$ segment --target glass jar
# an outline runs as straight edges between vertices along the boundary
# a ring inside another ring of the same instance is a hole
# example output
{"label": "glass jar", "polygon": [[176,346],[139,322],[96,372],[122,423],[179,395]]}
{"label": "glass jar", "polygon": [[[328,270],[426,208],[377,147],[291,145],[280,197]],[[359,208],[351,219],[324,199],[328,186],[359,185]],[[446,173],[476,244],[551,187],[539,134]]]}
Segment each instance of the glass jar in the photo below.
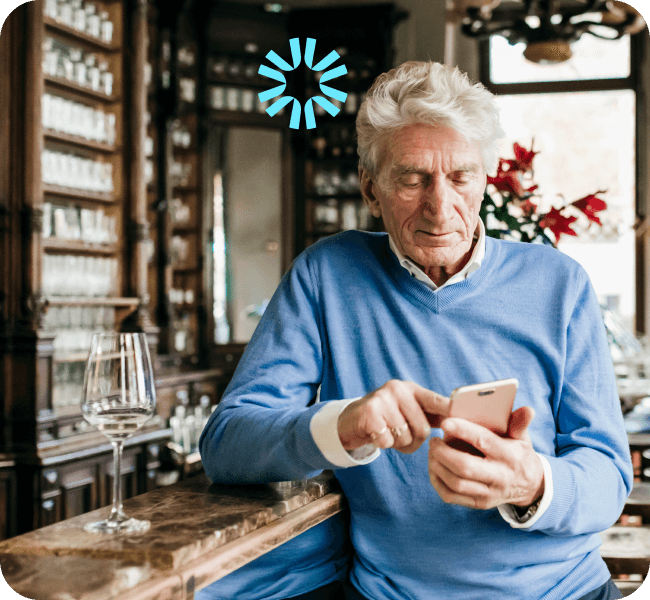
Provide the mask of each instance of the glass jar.
{"label": "glass jar", "polygon": [[241,93],[241,107],[244,112],[252,112],[254,108],[254,92],[248,89],[244,89]]}
{"label": "glass jar", "polygon": [[320,201],[315,204],[314,211],[314,226],[318,231],[325,232],[331,232],[336,231],[339,227],[339,212],[337,200],[333,198],[330,198],[324,201]]}
{"label": "glass jar", "polygon": [[110,113],[105,115],[106,138],[106,142],[110,145],[114,145],[116,137],[116,114]]}
{"label": "glass jar", "polygon": [[[108,68],[108,62],[105,60],[101,60],[98,62],[98,66],[100,74],[100,90],[107,95],[111,95],[112,91],[112,74],[109,73]],[[107,79],[107,75],[109,76]]]}
{"label": "glass jar", "polygon": [[107,44],[111,44],[113,36],[113,24],[110,20],[108,11],[102,11],[100,14],[100,24],[101,40]]}
{"label": "glass jar", "polygon": [[99,15],[96,10],[96,5],[87,2],[86,7],[86,34],[93,37],[97,38],[101,38],[101,19]]}
{"label": "glass jar", "polygon": [[71,2],[68,0],[60,0],[58,4],[57,11],[57,19],[65,25],[69,27],[73,27],[73,11]]}
{"label": "glass jar", "polygon": [[226,102],[225,88],[221,86],[211,86],[210,91],[210,106],[214,109],[218,110],[222,110],[225,108]]}
{"label": "glass jar", "polygon": [[57,19],[57,0],[45,0],[44,9],[44,15],[52,19]]}
{"label": "glass jar", "polygon": [[73,63],[74,73],[74,81],[80,86],[85,86],[87,77],[86,70],[86,66],[82,59],[82,54],[80,50],[71,51],[70,57]]}
{"label": "glass jar", "polygon": [[99,91],[101,84],[101,75],[100,70],[97,63],[96,55],[92,54],[87,54],[84,59],[87,69],[87,85],[94,91]]}
{"label": "glass jar", "polygon": [[73,27],[77,30],[81,32],[86,32],[86,13],[82,5],[82,0],[72,0],[73,22]]}
{"label": "glass jar", "polygon": [[193,79],[184,77],[179,79],[180,96],[183,101],[190,103],[194,103],[196,98],[196,83]]}

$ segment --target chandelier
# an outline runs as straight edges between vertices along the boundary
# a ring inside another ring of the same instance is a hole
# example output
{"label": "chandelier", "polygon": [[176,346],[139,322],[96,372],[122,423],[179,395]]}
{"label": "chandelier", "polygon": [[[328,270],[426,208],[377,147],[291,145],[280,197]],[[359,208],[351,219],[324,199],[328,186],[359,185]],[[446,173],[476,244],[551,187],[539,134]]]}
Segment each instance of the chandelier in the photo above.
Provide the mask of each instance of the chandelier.
{"label": "chandelier", "polygon": [[527,45],[523,56],[533,62],[543,64],[559,63],[568,60],[572,54],[570,45],[586,33],[603,39],[616,40],[627,34],[633,34],[643,30],[646,26],[642,16],[636,9],[624,2],[615,0],[448,0],[447,19],[451,22],[462,22],[461,31],[466,35],[479,39],[486,39],[493,35],[502,35],[513,45],[522,42]]}

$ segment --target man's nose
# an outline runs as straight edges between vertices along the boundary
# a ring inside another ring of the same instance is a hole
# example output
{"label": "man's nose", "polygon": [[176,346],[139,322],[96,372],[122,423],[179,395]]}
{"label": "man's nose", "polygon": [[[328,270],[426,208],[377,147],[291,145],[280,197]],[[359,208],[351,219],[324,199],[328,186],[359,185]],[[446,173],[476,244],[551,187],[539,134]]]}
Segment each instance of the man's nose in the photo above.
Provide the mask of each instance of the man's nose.
{"label": "man's nose", "polygon": [[427,217],[435,220],[439,222],[451,218],[453,211],[453,204],[451,200],[451,195],[444,181],[432,181],[425,189],[423,198],[424,206],[424,213]]}

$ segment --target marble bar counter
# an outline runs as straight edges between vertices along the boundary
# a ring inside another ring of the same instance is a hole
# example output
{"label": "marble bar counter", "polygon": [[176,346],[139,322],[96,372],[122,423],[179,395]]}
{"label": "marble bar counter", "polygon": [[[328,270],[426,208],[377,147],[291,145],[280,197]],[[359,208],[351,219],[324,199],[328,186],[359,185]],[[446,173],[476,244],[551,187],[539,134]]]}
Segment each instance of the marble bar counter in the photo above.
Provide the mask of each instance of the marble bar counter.
{"label": "marble bar counter", "polygon": [[231,486],[212,484],[204,474],[173,485],[157,489],[125,501],[124,508],[129,517],[151,520],[151,528],[146,532],[135,534],[94,534],[82,529],[86,523],[106,518],[111,510],[107,507],[0,542],[0,566],[3,576],[12,588],[26,598],[39,600],[192,600],[195,591],[224,576],[344,509],[345,501],[332,474],[326,473],[300,484],[267,484]]}

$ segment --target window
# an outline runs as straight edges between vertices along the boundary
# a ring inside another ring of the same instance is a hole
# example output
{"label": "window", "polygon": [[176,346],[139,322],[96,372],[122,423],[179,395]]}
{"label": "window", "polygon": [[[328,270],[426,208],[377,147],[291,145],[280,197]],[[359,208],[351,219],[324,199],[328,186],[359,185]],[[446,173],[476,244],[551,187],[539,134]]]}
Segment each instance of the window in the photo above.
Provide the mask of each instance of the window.
{"label": "window", "polygon": [[609,208],[600,215],[604,227],[589,227],[588,220],[574,224],[579,237],[562,236],[558,246],[561,251],[577,260],[587,271],[601,303],[615,310],[632,331],[636,327],[635,255],[636,181],[636,131],[637,115],[634,64],[629,35],[617,41],[599,39],[586,34],[572,46],[573,56],[569,61],[555,65],[539,65],[523,59],[523,43],[511,47],[504,38],[494,35],[482,48],[482,80],[496,94],[506,138],[501,156],[511,159],[513,141],[540,152],[534,159],[535,182],[542,197],[537,199],[541,211],[573,201],[595,192],[606,190],[601,196],[607,203]]}

